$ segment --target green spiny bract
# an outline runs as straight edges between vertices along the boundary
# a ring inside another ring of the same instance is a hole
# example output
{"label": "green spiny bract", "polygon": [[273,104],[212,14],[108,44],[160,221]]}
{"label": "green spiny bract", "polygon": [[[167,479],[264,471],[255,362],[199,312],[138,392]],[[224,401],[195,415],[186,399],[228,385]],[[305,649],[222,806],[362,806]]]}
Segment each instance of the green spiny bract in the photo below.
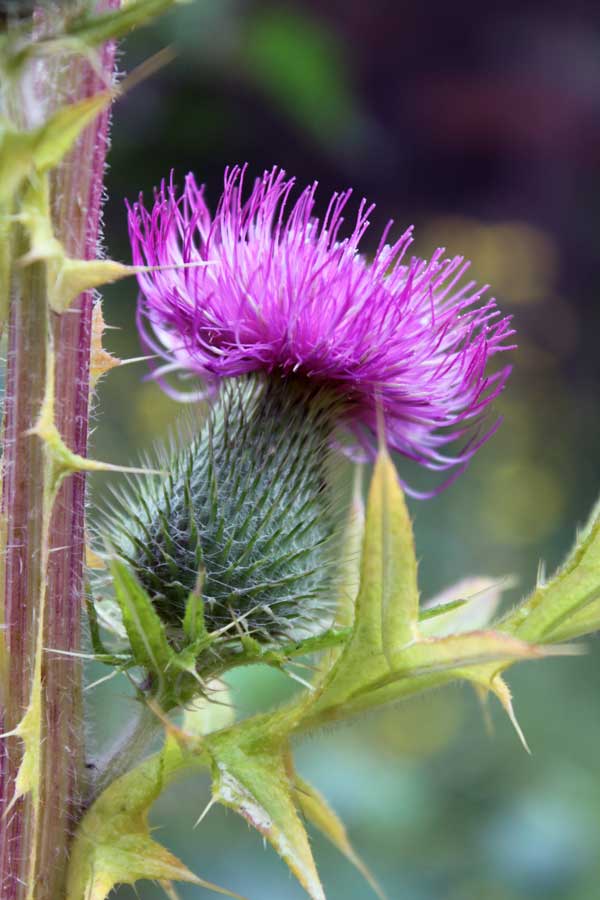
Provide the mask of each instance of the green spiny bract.
{"label": "green spiny bract", "polygon": [[206,627],[210,633],[222,629],[228,640],[245,633],[262,642],[296,640],[326,629],[331,623],[331,540],[334,530],[327,471],[329,439],[339,411],[339,402],[326,392],[297,378],[251,376],[226,381],[202,428],[184,448],[161,454],[160,467],[168,472],[167,477],[135,480],[120,505],[108,518],[110,548],[127,562],[150,596],[174,644],[178,644],[187,601],[200,579]]}

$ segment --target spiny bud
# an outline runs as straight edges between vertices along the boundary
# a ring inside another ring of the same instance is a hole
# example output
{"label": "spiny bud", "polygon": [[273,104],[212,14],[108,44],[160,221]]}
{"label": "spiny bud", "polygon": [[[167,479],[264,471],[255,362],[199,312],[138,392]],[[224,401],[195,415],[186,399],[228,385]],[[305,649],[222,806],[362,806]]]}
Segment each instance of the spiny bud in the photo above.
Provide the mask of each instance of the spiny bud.
{"label": "spiny bud", "polygon": [[225,630],[230,638],[241,632],[261,641],[298,640],[330,625],[331,584],[330,545],[334,529],[327,472],[328,448],[340,401],[330,393],[301,378],[252,376],[225,380],[204,424],[186,447],[164,455],[159,464],[168,471],[167,477],[136,480],[109,519],[109,541],[113,551],[128,563],[151,598],[173,641],[177,645],[188,598],[202,572],[202,597],[207,631]]}

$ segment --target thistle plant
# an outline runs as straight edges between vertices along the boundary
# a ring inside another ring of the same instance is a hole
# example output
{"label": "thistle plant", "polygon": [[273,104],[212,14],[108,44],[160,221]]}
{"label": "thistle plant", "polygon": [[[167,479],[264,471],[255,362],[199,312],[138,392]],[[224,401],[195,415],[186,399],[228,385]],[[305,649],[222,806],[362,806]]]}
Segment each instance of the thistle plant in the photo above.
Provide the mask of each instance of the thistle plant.
{"label": "thistle plant", "polygon": [[[515,663],[574,651],[567,642],[600,627],[600,537],[595,514],[562,568],[514,609],[485,622],[460,591],[435,604],[420,605],[414,539],[404,493],[424,500],[450,485],[500,424],[489,412],[511,373],[512,323],[466,275],[467,263],[437,250],[429,261],[410,257],[411,229],[391,244],[387,228],[372,260],[359,252],[371,210],[363,200],[349,230],[343,223],[351,192],[334,195],[321,222],[314,214],[316,184],[301,191],[276,167],[248,186],[245,168],[228,169],[214,215],[191,174],[180,193],[174,176],[159,188],[148,208],[142,199],[128,207],[133,266],[97,258],[99,210],[109,107],[117,92],[113,81],[114,39],[169,5],[165,0],[139,0],[122,8],[46,7],[8,29],[1,49],[4,75],[0,184],[3,280],[9,299],[3,470],[0,683],[2,710],[0,885],[7,900],[103,900],[115,885],[153,878],[173,898],[177,880],[238,897],[194,874],[151,836],[147,818],[152,803],[175,778],[206,768],[212,775],[212,800],[241,814],[273,845],[313,900],[325,897],[305,831],[304,818],[322,830],[381,893],[325,799],[295,771],[292,745],[306,733],[457,679],[497,696],[518,729],[504,672]],[[102,318],[94,288],[126,275],[138,276],[138,324],[157,386],[193,408],[177,435],[131,472],[127,487],[84,525],[84,472],[119,467],[86,458],[89,387],[116,362],[101,348]],[[139,714],[104,757],[84,746],[81,659],[87,655],[130,677]],[[268,665],[289,673],[292,661],[309,657],[315,675],[284,706],[236,721],[227,697],[227,673],[236,666]],[[430,491],[417,493],[403,477],[405,458],[433,472]],[[356,473],[350,502],[340,492],[335,471],[344,455]],[[99,561],[83,582],[84,534],[91,535]],[[362,463],[373,463],[365,505],[361,485]],[[80,612],[85,599],[89,637],[82,648]]]}

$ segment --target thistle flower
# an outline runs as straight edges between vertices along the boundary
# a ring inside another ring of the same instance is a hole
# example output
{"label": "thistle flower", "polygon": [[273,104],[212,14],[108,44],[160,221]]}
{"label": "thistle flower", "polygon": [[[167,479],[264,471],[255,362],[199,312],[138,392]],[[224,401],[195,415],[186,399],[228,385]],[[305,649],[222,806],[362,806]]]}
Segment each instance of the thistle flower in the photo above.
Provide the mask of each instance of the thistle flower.
{"label": "thistle flower", "polygon": [[224,193],[213,218],[192,175],[179,197],[173,184],[161,186],[150,212],[139,201],[128,212],[135,264],[153,267],[138,276],[141,290],[139,320],[145,342],[165,361],[153,374],[173,393],[165,376],[174,372],[201,376],[206,394],[216,396],[206,423],[189,445],[161,463],[170,472],[167,480],[136,484],[111,522],[111,544],[133,567],[177,643],[187,599],[202,568],[205,617],[209,631],[243,628],[265,642],[304,636],[329,626],[332,618],[331,541],[336,535],[327,454],[342,429],[351,434],[351,451],[372,457],[380,415],[389,447],[430,468],[461,470],[495,426],[471,438],[453,458],[439,448],[469,432],[507,380],[508,366],[491,375],[486,373],[488,358],[505,348],[511,325],[471,282],[458,287],[467,265],[460,257],[444,261],[440,249],[429,262],[404,259],[412,239],[410,230],[389,246],[385,231],[371,265],[357,251],[372,209],[362,202],[351,236],[341,239],[342,215],[351,192],[333,196],[322,224],[313,217],[316,185],[305,189],[291,206],[292,182],[278,168],[264,174],[243,201],[243,169],[226,171]]}
{"label": "thistle flower", "polygon": [[[188,174],[181,197],[172,183],[162,185],[149,212],[140,200],[128,212],[135,263],[168,268],[140,275],[140,322],[146,344],[166,361],[154,374],[176,398],[184,398],[163,377],[172,372],[197,373],[210,391],[221,379],[256,371],[283,376],[298,372],[314,383],[333,387],[345,401],[340,423],[352,432],[354,453],[374,455],[377,409],[381,407],[388,447],[433,470],[462,469],[498,425],[477,429],[488,406],[504,387],[511,367],[487,374],[490,357],[509,348],[510,318],[502,317],[493,299],[481,301],[485,290],[471,281],[460,284],[469,264],[461,257],[446,259],[439,248],[429,261],[406,257],[413,236],[410,228],[392,244],[386,243],[391,224],[385,229],[371,264],[357,252],[373,208],[362,201],[350,237],[340,238],[344,210],[352,191],[333,195],[322,223],[314,218],[316,183],[304,189],[293,205],[290,198],[295,182],[276,167],[256,181],[247,199],[243,199],[244,168],[226,170],[224,192],[213,217],[193,176]],[[467,437],[465,445],[452,456],[441,452],[445,444]]]}

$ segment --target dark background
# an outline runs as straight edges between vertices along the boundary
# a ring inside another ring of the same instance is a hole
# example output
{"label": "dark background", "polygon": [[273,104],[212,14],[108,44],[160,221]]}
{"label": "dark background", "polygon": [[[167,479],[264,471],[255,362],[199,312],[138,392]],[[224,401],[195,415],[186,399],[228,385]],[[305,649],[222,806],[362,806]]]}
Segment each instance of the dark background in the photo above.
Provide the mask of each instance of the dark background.
{"label": "dark background", "polygon": [[[193,169],[216,203],[225,164],[247,161],[255,174],[278,163],[303,184],[318,178],[323,206],[332,191],[349,186],[378,204],[364,250],[375,249],[381,228],[391,216],[398,230],[415,223],[418,252],[426,255],[439,245],[472,258],[475,278],[491,283],[502,309],[513,314],[519,345],[509,386],[496,406],[505,424],[454,486],[436,500],[412,503],[424,597],[469,574],[519,575],[521,594],[533,587],[540,558],[554,568],[588,514],[600,486],[598,400],[600,165],[600,15],[592,2],[416,3],[355,0],[272,2],[194,0],[128,40],[120,65],[127,71],[168,44],[177,58],[119,101],[115,109],[105,225],[106,248],[117,260],[130,261],[123,201],[151,188],[173,168],[179,180]],[[518,715],[534,753],[527,757],[501,713],[494,708],[495,735],[487,735],[477,703],[467,687],[450,688],[311,740],[298,749],[300,767],[345,818],[353,841],[394,900],[596,900],[600,895],[600,658],[591,639],[586,657],[527,664],[509,673]],[[236,817],[216,808],[195,832],[191,827],[208,799],[208,782],[191,780],[168,793],[155,808],[154,821],[165,826],[160,836],[199,874],[257,900],[291,900],[304,896],[278,858]],[[178,411],[145,376],[144,364],[114,370],[100,387],[94,452],[115,461],[129,462],[176,418]],[[105,318],[121,330],[108,333],[108,346],[122,357],[140,355],[133,322],[136,286],[129,281],[106,292]],[[343,859],[316,837],[313,844],[329,900],[369,897],[369,889]],[[243,709],[273,702],[287,687],[271,672],[237,676],[235,698]],[[99,739],[115,726],[126,684],[116,682],[89,693],[103,723]],[[143,900],[160,896],[146,882],[138,887]],[[200,889],[181,887],[181,898],[202,895]]]}

